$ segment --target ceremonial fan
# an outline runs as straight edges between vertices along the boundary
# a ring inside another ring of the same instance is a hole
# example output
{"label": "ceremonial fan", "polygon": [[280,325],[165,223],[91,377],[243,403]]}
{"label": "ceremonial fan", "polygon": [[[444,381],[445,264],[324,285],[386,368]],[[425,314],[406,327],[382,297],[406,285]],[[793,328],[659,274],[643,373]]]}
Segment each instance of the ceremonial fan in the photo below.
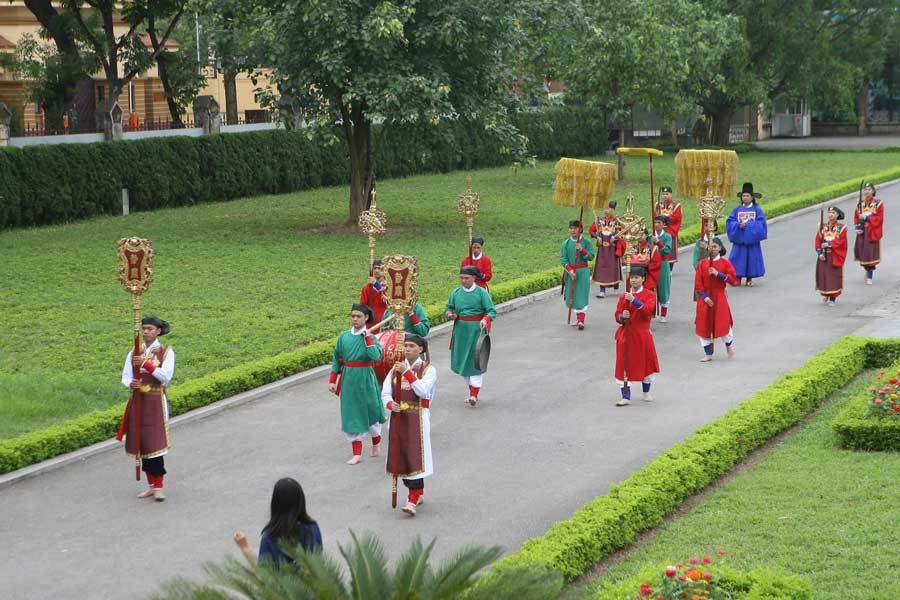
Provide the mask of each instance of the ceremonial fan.
{"label": "ceremonial fan", "polygon": [[[133,237],[118,239],[117,250],[119,261],[119,278],[125,290],[131,295],[133,315],[133,344],[132,359],[133,379],[139,379],[143,355],[142,338],[141,295],[147,291],[153,278],[152,262],[153,250],[151,240]],[[141,455],[141,407],[142,389],[133,389],[129,405],[126,409],[126,416],[129,411],[134,421],[134,426],[129,428],[129,437],[133,436],[137,439],[128,439],[127,444],[135,447],[135,470],[136,480],[140,481]]]}
{"label": "ceremonial fan", "polygon": [[[614,165],[607,163],[566,158],[561,158],[556,165],[556,172],[553,200],[555,204],[580,208],[579,222],[583,223],[583,216],[585,208],[592,209],[605,209],[612,194],[615,185],[616,169]],[[567,321],[571,322],[571,305],[574,301],[574,282],[570,285],[569,314]],[[564,283],[566,275],[564,270],[562,282]]]}
{"label": "ceremonial fan", "polygon": [[[403,346],[406,315],[413,311],[418,298],[418,277],[419,271],[416,257],[411,256],[397,255],[392,255],[382,258],[382,270],[385,275],[385,288],[383,296],[395,318],[395,327],[397,332],[394,361],[403,360]],[[399,400],[401,393],[401,383],[402,375],[394,371],[392,375],[393,379],[393,397]],[[391,447],[400,447],[398,437],[401,433],[399,428],[391,427],[389,435]],[[392,477],[392,487],[391,494],[392,508],[396,508],[397,494],[397,475]]]}
{"label": "ceremonial fan", "polygon": [[650,212],[651,220],[654,220],[656,216],[656,206],[653,164],[653,156],[663,156],[664,152],[660,149],[641,147],[618,147],[616,153],[625,156],[644,156],[648,157],[649,171],[650,201]]}

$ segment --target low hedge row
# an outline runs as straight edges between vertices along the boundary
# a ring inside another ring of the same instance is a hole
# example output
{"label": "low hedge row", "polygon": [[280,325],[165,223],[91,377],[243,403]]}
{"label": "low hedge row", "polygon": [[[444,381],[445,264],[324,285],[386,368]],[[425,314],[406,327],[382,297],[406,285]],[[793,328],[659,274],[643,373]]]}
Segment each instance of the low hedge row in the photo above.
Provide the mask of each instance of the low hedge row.
{"label": "low hedge row", "polygon": [[[831,422],[832,429],[838,437],[842,446],[849,449],[863,451],[900,451],[900,418],[893,417],[883,418],[867,418],[866,414],[868,407],[870,391],[865,389],[849,400],[845,406]],[[890,371],[897,372],[900,368],[900,360],[891,364]]]}
{"label": "low hedge row", "polygon": [[[855,337],[845,337],[713,422],[700,428],[692,435],[668,450],[604,494],[585,504],[568,519],[556,523],[544,534],[526,541],[520,550],[498,561],[493,568],[497,571],[536,563],[559,572],[569,582],[585,573],[601,559],[631,543],[639,533],[656,526],[688,497],[698,492],[732,468],[750,452],[783,430],[794,425],[833,392],[845,385],[865,367],[885,365],[882,358],[900,353],[900,340],[877,341]],[[873,344],[886,352],[871,352]]]}
{"label": "low hedge row", "polygon": [[[806,600],[814,598],[810,583],[795,575],[788,575],[766,569],[758,569],[748,572],[743,572],[730,569],[720,568],[716,580],[721,587],[729,592],[734,600]],[[664,570],[666,566],[649,566],[642,568],[639,576],[602,589],[594,596],[595,600],[632,600],[640,595],[640,585],[645,582],[655,581]]]}
{"label": "low hedge row", "polygon": [[[229,368],[173,387],[169,394],[172,416],[178,415],[312,368],[329,363],[335,339],[309,344],[296,350]],[[0,441],[0,475],[111,438],[117,430],[125,403],[106,409],[92,412],[70,420],[62,424],[48,427],[10,439]],[[492,293],[495,302],[500,303],[558,285],[559,270],[541,272],[493,286]],[[444,321],[443,304],[425,307],[433,326]]]}
{"label": "low hedge row", "polygon": [[[52,224],[121,212],[121,188],[129,189],[131,210],[139,211],[225,200],[266,193],[283,193],[324,186],[346,184],[349,180],[349,156],[342,130],[331,136],[313,130],[299,131],[272,130],[191,138],[183,136],[116,142],[45,145],[0,149],[0,229]],[[448,120],[435,125],[374,127],[376,173],[382,177],[400,177],[423,173],[496,166],[512,160],[496,134],[486,129],[482,123]],[[599,154],[606,149],[606,132],[601,110],[581,107],[567,107],[539,112],[513,114],[511,121],[529,140],[529,153],[545,159],[564,155],[582,156]]]}

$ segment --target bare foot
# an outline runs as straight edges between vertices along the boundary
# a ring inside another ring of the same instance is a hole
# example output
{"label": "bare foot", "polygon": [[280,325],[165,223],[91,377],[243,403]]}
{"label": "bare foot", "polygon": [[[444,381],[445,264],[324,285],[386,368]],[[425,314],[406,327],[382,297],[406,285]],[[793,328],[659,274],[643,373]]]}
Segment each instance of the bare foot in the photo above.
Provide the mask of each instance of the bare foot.
{"label": "bare foot", "polygon": [[380,454],[380,444],[376,444],[372,446],[371,452],[371,456],[374,457],[378,457]]}
{"label": "bare foot", "polygon": [[158,502],[162,502],[165,501],[166,497],[164,493],[162,488],[154,488],[153,493],[154,500]]}
{"label": "bare foot", "polygon": [[654,400],[651,394],[648,392],[643,395],[643,401],[648,402],[653,402]]}
{"label": "bare foot", "polygon": [[147,498],[153,496],[154,492],[152,487],[149,487],[135,496],[138,498]]}
{"label": "bare foot", "polygon": [[705,356],[701,358],[699,362],[708,362],[712,361],[712,357],[707,355],[703,355]]}
{"label": "bare foot", "polygon": [[726,346],[726,351],[729,358],[733,357],[735,356],[735,352],[733,348],[730,346]]}
{"label": "bare foot", "polygon": [[361,460],[361,455],[353,455],[352,458],[347,461],[346,462],[347,465],[354,465],[358,464]]}

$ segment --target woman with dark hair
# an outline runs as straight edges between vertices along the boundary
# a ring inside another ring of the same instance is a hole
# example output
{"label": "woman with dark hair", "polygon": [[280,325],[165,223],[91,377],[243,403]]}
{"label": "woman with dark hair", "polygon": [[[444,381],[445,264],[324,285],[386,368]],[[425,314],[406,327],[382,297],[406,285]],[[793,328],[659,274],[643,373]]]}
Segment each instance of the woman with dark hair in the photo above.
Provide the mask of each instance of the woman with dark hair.
{"label": "woman with dark hair", "polygon": [[700,362],[711,362],[713,354],[713,343],[716,338],[723,338],[728,357],[734,356],[733,342],[734,338],[732,327],[733,321],[727,297],[726,284],[739,285],[740,281],[735,272],[735,268],[725,256],[726,249],[720,237],[714,237],[709,244],[710,257],[702,259],[698,264],[695,274],[695,293],[696,297],[695,330],[704,351],[704,355]]}
{"label": "woman with dark hair", "polygon": [[[302,546],[306,551],[321,550],[322,546],[321,532],[316,522],[306,513],[306,502],[303,490],[299,483],[291,478],[282,478],[275,484],[270,504],[270,519],[262,531],[258,558],[260,562],[266,561],[272,564],[278,564],[294,561],[278,547]],[[251,564],[256,564],[257,558],[250,547],[244,532],[239,531],[234,534],[234,539],[244,555]]]}

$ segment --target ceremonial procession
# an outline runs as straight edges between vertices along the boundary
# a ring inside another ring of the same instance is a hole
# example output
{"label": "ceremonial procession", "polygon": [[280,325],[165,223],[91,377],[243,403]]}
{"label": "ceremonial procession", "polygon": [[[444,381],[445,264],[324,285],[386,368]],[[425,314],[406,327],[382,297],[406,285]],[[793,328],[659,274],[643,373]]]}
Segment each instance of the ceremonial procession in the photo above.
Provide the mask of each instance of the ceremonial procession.
{"label": "ceremonial procession", "polygon": [[0,5],[0,360],[0,531],[8,551],[0,563],[0,600],[881,600],[900,597],[900,486],[900,237],[893,233],[900,183],[900,0],[836,3],[557,0],[553,2],[168,0],[162,3],[12,0]]}

